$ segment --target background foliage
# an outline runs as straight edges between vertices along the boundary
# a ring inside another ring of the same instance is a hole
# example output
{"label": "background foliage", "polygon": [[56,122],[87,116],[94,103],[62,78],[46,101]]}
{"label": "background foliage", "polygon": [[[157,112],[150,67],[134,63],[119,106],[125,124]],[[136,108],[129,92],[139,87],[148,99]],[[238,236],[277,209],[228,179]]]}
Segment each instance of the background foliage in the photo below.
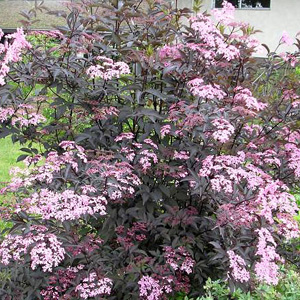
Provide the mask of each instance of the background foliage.
{"label": "background foliage", "polygon": [[[297,207],[291,191],[296,191],[300,174],[298,76],[293,67],[298,63],[298,54],[269,54],[267,59],[258,61],[251,57],[259,43],[252,38],[253,30],[247,25],[234,22],[230,5],[225,5],[223,11],[216,11],[217,26],[206,13],[192,17],[191,11],[174,9],[164,1],[127,1],[84,1],[67,5],[68,10],[47,12],[63,20],[66,25],[49,32],[33,32],[29,30],[34,11],[28,11],[26,24],[31,45],[24,45],[22,60],[13,61],[1,89],[1,137],[11,136],[14,141],[25,145],[19,158],[27,164],[28,168],[16,171],[11,183],[1,191],[9,197],[13,193],[16,204],[2,210],[3,218],[14,223],[0,246],[2,299],[84,299],[102,297],[109,299],[164,299],[186,295],[197,297],[204,293],[203,286],[207,278],[228,280],[231,291],[238,287],[247,293],[258,281],[276,285],[279,279],[279,267],[286,259],[296,264],[298,228],[296,221]],[[212,283],[212,293],[228,293],[227,287]]]}

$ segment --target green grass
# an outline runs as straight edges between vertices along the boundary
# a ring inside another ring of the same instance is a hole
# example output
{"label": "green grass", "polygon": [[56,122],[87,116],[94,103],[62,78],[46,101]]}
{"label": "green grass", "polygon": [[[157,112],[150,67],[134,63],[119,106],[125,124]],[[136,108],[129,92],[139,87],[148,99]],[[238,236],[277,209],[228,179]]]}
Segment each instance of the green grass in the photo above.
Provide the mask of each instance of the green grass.
{"label": "green grass", "polygon": [[[9,173],[9,172],[11,168],[16,166],[20,167],[24,167],[24,163],[22,162],[17,162],[17,158],[22,154],[24,154],[23,152],[19,150],[22,146],[18,143],[15,143],[15,144],[11,141],[10,137],[7,137],[3,139],[0,139],[0,188],[4,187],[5,183],[9,182],[9,181],[11,177]],[[4,230],[6,228],[10,227],[11,224],[4,221],[0,219],[0,231]],[[6,203],[7,198],[6,200],[7,195],[0,195],[0,203]]]}
{"label": "green grass", "polygon": [[24,163],[22,162],[18,162],[17,164],[17,159],[21,154],[25,153],[19,150],[21,147],[19,143],[17,143],[13,144],[10,138],[8,136],[7,138],[1,139],[0,140],[0,184],[2,187],[4,183],[9,181],[10,177],[9,172],[12,167],[16,166],[20,167],[24,167]]}

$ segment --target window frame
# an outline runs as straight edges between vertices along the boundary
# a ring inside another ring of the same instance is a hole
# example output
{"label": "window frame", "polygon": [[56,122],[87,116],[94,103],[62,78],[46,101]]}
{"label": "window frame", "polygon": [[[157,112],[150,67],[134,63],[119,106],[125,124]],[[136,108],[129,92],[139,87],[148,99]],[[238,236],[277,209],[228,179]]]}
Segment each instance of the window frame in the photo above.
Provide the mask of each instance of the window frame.
{"label": "window frame", "polygon": [[[238,0],[239,6],[240,7],[234,8],[237,10],[258,10],[260,11],[271,10],[272,2],[272,0],[270,0],[270,7],[243,7],[241,6],[242,4],[242,0]],[[220,9],[222,8],[217,8],[216,5],[216,0],[213,0],[212,3],[212,9]]]}

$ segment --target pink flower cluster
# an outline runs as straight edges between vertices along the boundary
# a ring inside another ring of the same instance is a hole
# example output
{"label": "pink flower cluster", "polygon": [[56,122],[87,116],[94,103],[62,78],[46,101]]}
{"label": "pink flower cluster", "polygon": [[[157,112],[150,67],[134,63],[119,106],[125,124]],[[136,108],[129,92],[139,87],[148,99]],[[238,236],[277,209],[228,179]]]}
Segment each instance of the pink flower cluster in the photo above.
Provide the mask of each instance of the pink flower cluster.
{"label": "pink flower cluster", "polygon": [[109,116],[117,116],[119,114],[119,110],[116,108],[112,106],[108,106],[110,107],[104,107],[100,108],[96,107],[91,108],[93,109],[94,116],[92,117],[96,120],[104,120],[108,119]]}
{"label": "pink flower cluster", "polygon": [[299,178],[300,178],[300,148],[296,145],[293,143],[288,143],[285,145],[285,149],[288,157],[288,167],[292,170],[293,170],[296,177]]}
{"label": "pink flower cluster", "polygon": [[139,292],[141,299],[152,300],[160,300],[164,292],[159,283],[159,281],[149,276],[143,276],[139,281],[138,283],[140,287]]}
{"label": "pink flower cluster", "polygon": [[[138,283],[140,287],[140,298],[147,300],[157,300],[166,299],[167,295],[179,291],[183,291],[188,294],[190,288],[189,279],[187,275],[192,273],[195,262],[191,257],[188,251],[182,246],[175,249],[169,246],[164,246],[163,251],[164,249],[163,256],[165,259],[166,263],[162,265],[158,266],[158,273],[151,276],[144,276],[140,279]],[[174,275],[170,274],[171,269]]]}
{"label": "pink flower cluster", "polygon": [[76,286],[75,292],[79,292],[80,297],[84,299],[92,298],[101,296],[108,295],[111,293],[113,283],[112,280],[106,277],[99,278],[99,276],[95,273],[97,272],[92,272],[87,276],[89,277],[84,278],[80,284]]}
{"label": "pink flower cluster", "polygon": [[192,273],[195,262],[191,257],[189,253],[184,247],[180,247],[176,250],[169,246],[165,246],[164,249],[164,256],[166,260],[167,261],[165,262],[171,266],[173,270],[177,271],[178,270],[184,272],[188,274]]}
{"label": "pink flower cluster", "polygon": [[[2,60],[0,63],[0,85],[4,85],[5,83],[4,77],[5,79],[5,77],[8,73],[10,69],[9,64],[17,62],[21,60],[21,54],[23,50],[32,48],[31,47],[31,43],[27,42],[22,28],[18,28],[16,32],[8,35],[7,34],[5,42],[0,44],[0,55],[2,56]],[[1,29],[0,30],[0,39],[2,39],[3,35],[4,35]]]}
{"label": "pink flower cluster", "polygon": [[288,63],[293,67],[295,67],[298,62],[299,64],[299,59],[296,55],[292,53],[292,54],[285,52],[280,53],[279,55],[282,59],[283,61]]}
{"label": "pink flower cluster", "polygon": [[158,159],[156,154],[150,150],[146,149],[144,150],[143,150],[139,153],[142,157],[139,160],[140,166],[141,164],[142,170],[145,174],[149,168],[150,169],[152,165],[152,161],[155,165],[156,164],[158,163]]}
{"label": "pink flower cluster", "polygon": [[24,104],[20,104],[16,110],[12,108],[0,108],[0,123],[4,122],[10,118],[11,120],[11,124],[18,127],[27,127],[31,125],[35,126],[42,122],[46,120],[42,115],[37,113],[33,111],[33,106]]}
{"label": "pink flower cluster", "polygon": [[231,270],[230,275],[237,281],[242,282],[246,282],[250,280],[250,274],[246,269],[246,264],[243,258],[240,256],[234,253],[234,251],[230,250],[226,252],[227,253],[229,257],[230,267]]}
{"label": "pink flower cluster", "polygon": [[283,31],[281,39],[281,42],[289,46],[292,46],[294,43],[293,39],[290,37],[286,31]]}
{"label": "pink flower cluster", "polygon": [[216,20],[224,25],[228,25],[232,24],[234,20],[234,16],[235,8],[232,4],[227,1],[223,1],[222,5],[222,9],[214,9],[212,10],[212,14]]}
{"label": "pink flower cluster", "polygon": [[[83,148],[77,145],[71,141],[64,141],[60,143],[60,147],[66,151],[60,155],[54,151],[49,153],[45,161],[41,166],[37,166],[31,169],[26,169],[14,168],[12,171],[14,175],[10,183],[0,192],[11,191],[17,191],[21,187],[27,187],[31,186],[35,183],[45,183],[49,184],[53,181],[55,174],[61,172],[68,164],[75,170],[73,171],[78,171],[78,163],[80,162],[87,163],[87,158]],[[27,160],[28,163],[32,162],[37,163],[41,159],[40,155],[31,159]]]}
{"label": "pink flower cluster", "polygon": [[250,90],[246,88],[239,87],[235,88],[235,94],[233,99],[233,103],[234,105],[233,110],[238,112],[242,114],[243,115],[247,115],[254,116],[258,113],[257,112],[261,111],[267,107],[267,104],[259,101],[255,98],[253,96]]}
{"label": "pink flower cluster", "polygon": [[171,126],[169,125],[166,125],[162,126],[160,131],[161,137],[162,138],[163,138],[168,134],[171,132]]}
{"label": "pink flower cluster", "polygon": [[134,134],[130,132],[126,133],[122,133],[115,138],[115,141],[118,142],[123,140],[127,140],[132,139],[134,138]]}
{"label": "pink flower cluster", "polygon": [[[180,59],[182,55],[181,56],[180,49],[181,49],[183,45],[179,44],[179,45],[168,46],[168,45],[163,46],[159,51],[159,55],[160,61],[172,60]],[[169,66],[170,64],[170,62],[165,62],[165,66]]]}
{"label": "pink flower cluster", "polygon": [[212,137],[217,141],[223,143],[227,142],[233,134],[235,130],[235,128],[226,120],[222,118],[218,119],[216,119],[212,121],[212,124],[215,128],[214,133],[213,131]]}
{"label": "pink flower cluster", "polygon": [[262,228],[257,230],[258,236],[258,240],[256,256],[260,257],[260,261],[255,264],[255,274],[259,281],[264,282],[268,284],[272,284],[276,285],[278,282],[278,265],[275,263],[278,261],[283,261],[280,257],[276,252],[276,244],[270,232],[266,228]]}
{"label": "pink flower cluster", "polygon": [[0,123],[2,123],[6,121],[13,116],[14,112],[14,109],[10,108],[6,108],[0,107]]}
{"label": "pink flower cluster", "polygon": [[126,63],[122,62],[115,62],[111,59],[103,56],[98,56],[97,59],[99,62],[99,64],[94,66],[89,67],[86,72],[91,78],[95,78],[99,77],[105,80],[110,80],[113,78],[120,78],[121,75],[130,73],[130,69],[128,65]]}
{"label": "pink flower cluster", "polygon": [[[107,161],[92,160],[90,163],[90,167],[87,171],[87,175],[92,176],[90,177],[99,176],[103,184],[102,195],[108,199],[117,202],[121,201],[122,203],[126,198],[134,196],[135,191],[134,187],[140,185],[141,181],[136,174],[134,174],[132,166],[126,162],[115,162]],[[99,192],[100,187],[98,187]]]}
{"label": "pink flower cluster", "polygon": [[[195,30],[196,33],[200,40],[200,43],[191,43],[186,46],[199,53],[205,59],[207,64],[215,64],[218,62],[216,60],[217,56],[224,57],[225,60],[230,61],[239,57],[240,53],[237,47],[229,43],[222,35],[219,30],[211,20],[209,17],[201,13],[200,13],[195,17],[190,18],[191,28]],[[221,11],[221,13],[224,12],[224,18],[222,19],[228,18],[227,12]],[[221,14],[217,17],[221,20]]]}
{"label": "pink flower cluster", "polygon": [[199,177],[208,177],[213,191],[220,193],[221,191],[226,195],[233,195],[234,188],[235,184],[244,184],[246,188],[252,191],[252,197],[248,200],[244,194],[239,194],[238,199],[232,199],[230,203],[221,203],[222,210],[219,214],[219,224],[224,224],[230,221],[236,226],[244,226],[251,227],[258,216],[264,218],[269,225],[276,226],[278,233],[283,234],[285,238],[295,237],[299,236],[299,229],[296,222],[292,222],[291,217],[296,216],[298,210],[295,199],[288,191],[287,187],[281,182],[277,180],[272,180],[271,176],[267,174],[259,168],[254,166],[246,158],[248,155],[241,151],[237,156],[222,155],[217,157],[209,156],[203,160],[202,167],[199,172]]}
{"label": "pink flower cluster", "polygon": [[62,192],[54,192],[50,190],[46,189],[41,189],[40,191],[32,194],[28,199],[23,200],[29,204],[28,211],[31,213],[41,215],[43,219],[54,219],[62,221],[71,220],[75,220],[86,215],[93,215],[98,214],[102,216],[106,214],[106,209],[107,201],[105,197],[101,196],[89,196],[85,194],[80,195],[76,194],[73,190],[66,190]]}
{"label": "pink flower cluster", "polygon": [[152,165],[158,163],[158,158],[155,152],[158,148],[157,144],[153,142],[151,138],[144,139],[143,144],[130,141],[134,138],[134,134],[130,132],[126,133],[122,133],[114,139],[118,142],[125,141],[127,145],[128,143],[128,147],[121,147],[121,153],[124,153],[129,162],[133,162],[134,158],[138,156],[138,162],[141,167],[142,172],[146,174],[148,170],[150,170]]}
{"label": "pink flower cluster", "polygon": [[[248,204],[242,203],[238,205],[235,205],[231,203],[227,203],[229,204],[221,204],[217,213],[217,226],[224,226],[228,224],[234,228],[239,228],[243,226],[243,227],[250,228],[253,223],[257,221],[257,216],[256,218],[255,212],[256,208],[254,202],[253,204],[247,203]],[[231,187],[227,188],[225,186],[225,191],[231,190]]]}
{"label": "pink flower cluster", "polygon": [[33,270],[40,266],[44,272],[51,272],[53,268],[58,266],[63,260],[65,255],[65,250],[62,246],[62,244],[57,238],[54,234],[48,233],[44,233],[45,229],[41,227],[33,228],[37,233],[32,232],[22,235],[7,235],[4,239],[0,246],[0,262],[6,265],[14,261],[18,261],[22,260],[24,256],[28,253],[30,254],[31,262],[31,267]]}
{"label": "pink flower cluster", "polygon": [[200,98],[214,100],[212,99],[216,99],[220,100],[222,99],[226,96],[225,92],[221,90],[220,86],[215,84],[214,85],[208,84],[204,84],[204,80],[200,78],[196,78],[188,82],[188,86],[190,89],[191,93],[195,96],[199,96]]}
{"label": "pink flower cluster", "polygon": [[188,160],[190,157],[189,153],[185,151],[179,151],[179,152],[175,150],[173,157],[175,159],[184,160]]}
{"label": "pink flower cluster", "polygon": [[199,110],[195,104],[188,105],[186,102],[182,101],[177,102],[179,103],[175,103],[170,106],[169,111],[169,117],[172,122],[176,125],[178,129],[171,135],[176,136],[180,136],[183,134],[183,130],[189,131],[193,129],[195,127],[202,125],[204,121],[204,118],[202,114]]}

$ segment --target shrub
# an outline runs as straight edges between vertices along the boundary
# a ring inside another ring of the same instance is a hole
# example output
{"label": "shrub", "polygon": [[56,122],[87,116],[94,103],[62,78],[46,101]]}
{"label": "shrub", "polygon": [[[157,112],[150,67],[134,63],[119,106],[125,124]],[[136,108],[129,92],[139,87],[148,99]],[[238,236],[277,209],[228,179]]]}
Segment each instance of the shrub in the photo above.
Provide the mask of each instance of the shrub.
{"label": "shrub", "polygon": [[[12,63],[1,88],[1,136],[11,135],[15,141],[41,143],[45,152],[41,153],[32,145],[23,149],[25,153],[22,157],[30,168],[15,171],[15,178],[1,193],[14,193],[18,203],[4,217],[15,224],[0,246],[1,271],[10,273],[10,279],[2,281],[2,299],[83,299],[104,297],[108,299],[165,299],[181,292],[198,296],[206,278],[228,278],[231,286],[250,288],[256,281],[277,285],[279,267],[284,261],[284,252],[277,246],[299,237],[299,229],[296,221],[297,205],[291,192],[300,179],[299,163],[300,157],[298,121],[299,117],[298,85],[287,76],[297,61],[297,54],[277,56],[273,53],[261,65],[251,57],[258,45],[248,25],[233,21],[234,8],[225,2],[223,10],[214,11],[217,26],[206,13],[191,17],[189,10],[178,10],[160,1],[128,1],[117,7],[114,1],[85,1],[68,5],[71,13],[49,12],[65,18],[67,25],[47,34],[52,42],[54,38],[60,41],[52,48],[23,42],[16,50],[23,51],[23,60],[18,59]],[[182,25],[185,17],[189,17],[189,25]],[[274,85],[279,73],[282,79]],[[6,44],[7,52],[12,45]]]}
{"label": "shrub", "polygon": [[[216,299],[220,300],[224,299],[225,300],[229,299],[236,300],[279,300],[283,299],[288,300],[294,300],[299,299],[300,294],[299,285],[299,274],[289,266],[288,269],[282,268],[280,271],[280,283],[276,286],[264,284],[260,284],[251,292],[246,293],[239,289],[232,292],[226,283],[221,281],[222,280],[213,281],[209,278],[206,282],[205,287],[205,295],[201,297],[197,298],[197,300],[212,300]],[[184,297],[180,299],[189,300],[193,300],[192,298]]]}

